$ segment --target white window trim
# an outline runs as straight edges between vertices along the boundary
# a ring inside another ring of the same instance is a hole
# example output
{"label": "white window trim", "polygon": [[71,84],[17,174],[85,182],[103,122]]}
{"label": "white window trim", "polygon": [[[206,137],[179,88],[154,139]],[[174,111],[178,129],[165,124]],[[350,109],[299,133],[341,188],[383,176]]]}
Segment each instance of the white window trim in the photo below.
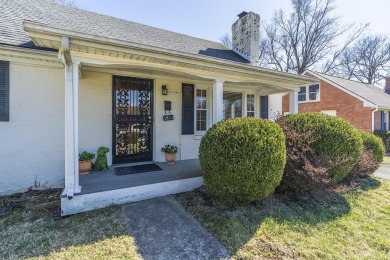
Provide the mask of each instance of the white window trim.
{"label": "white window trim", "polygon": [[258,91],[250,89],[240,90],[242,91],[237,91],[237,89],[236,88],[226,87],[223,92],[237,93],[241,93],[242,95],[242,113],[241,117],[247,117],[247,95],[254,95],[254,103],[255,113],[254,117],[256,118],[260,118],[260,99],[261,93]]}
{"label": "white window trim", "polygon": [[[305,85],[301,87],[306,87],[306,100],[304,101],[299,101],[299,98],[297,102],[300,103],[309,103],[320,102],[321,100],[321,85],[322,84],[318,83],[319,87],[318,96],[317,94],[317,99],[315,100],[308,100],[309,98],[309,87],[310,85]],[[316,84],[311,84],[311,85],[315,85]]]}
{"label": "white window trim", "polygon": [[[244,92],[245,98],[245,117],[248,117],[248,112],[253,112],[254,116],[252,117],[256,117],[257,116],[256,111],[257,106],[256,105],[257,100],[256,97],[256,93],[246,92]],[[247,110],[248,100],[248,95],[252,95],[254,99],[254,109],[253,111],[249,111]]]}
{"label": "white window trim", "polygon": [[[211,118],[212,113],[211,108],[211,92],[210,88],[206,87],[199,87],[195,85],[194,90],[194,136],[203,136],[211,126],[212,125],[210,125],[212,121]],[[206,130],[202,131],[197,131],[196,126],[197,128],[197,110],[196,106],[197,96],[197,90],[205,90],[206,92]]]}

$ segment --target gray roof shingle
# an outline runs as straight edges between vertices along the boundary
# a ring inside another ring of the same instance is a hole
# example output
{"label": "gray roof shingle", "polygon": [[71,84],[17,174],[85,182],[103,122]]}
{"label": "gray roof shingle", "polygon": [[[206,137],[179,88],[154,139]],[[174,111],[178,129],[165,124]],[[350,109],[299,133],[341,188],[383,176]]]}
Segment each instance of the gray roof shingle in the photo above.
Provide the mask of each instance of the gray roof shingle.
{"label": "gray roof shingle", "polygon": [[110,38],[178,51],[184,53],[202,55],[236,62],[247,63],[249,62],[227,47],[220,43],[193,37],[121,19],[55,3],[51,0],[0,0],[0,43],[17,46],[31,48],[37,48],[29,38],[23,29],[22,21],[26,20],[64,29]]}
{"label": "gray roof shingle", "polygon": [[324,79],[328,81],[333,83],[333,84],[345,89],[366,100],[374,104],[380,108],[390,109],[390,94],[388,94],[382,89],[373,85],[363,83],[351,80],[349,80],[325,74],[312,71],[308,71],[309,73]]}

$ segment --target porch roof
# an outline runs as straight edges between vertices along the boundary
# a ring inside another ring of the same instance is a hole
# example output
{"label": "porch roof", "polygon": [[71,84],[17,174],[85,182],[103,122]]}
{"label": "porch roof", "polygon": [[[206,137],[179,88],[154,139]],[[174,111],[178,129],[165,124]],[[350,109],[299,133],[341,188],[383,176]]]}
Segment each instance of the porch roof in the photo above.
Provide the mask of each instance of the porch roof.
{"label": "porch roof", "polygon": [[36,45],[42,47],[59,49],[61,54],[62,47],[61,42],[65,37],[70,43],[70,50],[72,57],[84,66],[120,68],[126,67],[145,68],[145,67],[162,71],[169,71],[177,73],[184,73],[207,80],[221,80],[235,84],[246,84],[254,86],[271,86],[276,87],[278,93],[285,91],[296,90],[303,85],[317,83],[319,79],[272,70],[262,68],[258,66],[232,61],[228,61],[223,59],[181,52],[180,50],[171,50],[158,47],[95,35],[77,32],[32,22],[24,21],[24,28]]}
{"label": "porch roof", "polygon": [[245,63],[249,62],[221,43],[206,40],[178,33],[145,25],[114,17],[96,13],[78,8],[63,5],[51,0],[19,0],[17,1],[6,1],[0,10],[0,17],[2,17],[2,22],[0,25],[0,43],[29,48],[39,48],[40,46],[31,41],[25,31],[23,31],[22,21],[27,20],[81,33],[90,34],[106,38],[117,39],[151,46],[164,48],[202,56],[207,56]]}

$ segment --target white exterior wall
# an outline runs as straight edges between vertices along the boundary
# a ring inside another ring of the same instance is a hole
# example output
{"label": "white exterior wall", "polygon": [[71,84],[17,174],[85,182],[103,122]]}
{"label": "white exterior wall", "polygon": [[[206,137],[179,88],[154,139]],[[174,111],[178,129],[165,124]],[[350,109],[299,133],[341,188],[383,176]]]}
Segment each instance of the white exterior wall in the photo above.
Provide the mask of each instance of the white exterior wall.
{"label": "white exterior wall", "polygon": [[[164,145],[169,144],[173,144],[179,147],[179,151],[177,154],[177,160],[181,160],[180,146],[181,124],[181,94],[182,82],[174,80],[166,79],[155,79],[154,120],[154,160],[159,162],[165,161],[164,153],[160,150]],[[165,114],[164,105],[164,101],[172,101],[172,109],[170,113],[174,115],[174,120],[170,121],[163,121],[163,115]],[[168,90],[168,95],[162,95],[162,85],[166,85]]]}
{"label": "white exterior wall", "polygon": [[62,187],[64,178],[64,68],[46,67],[10,61],[10,122],[0,122],[0,195],[24,191],[30,187],[40,188],[49,187]]}
{"label": "white exterior wall", "polygon": [[[154,130],[155,134],[154,147],[154,160],[161,162],[165,161],[164,153],[160,151],[163,146],[167,144],[174,144],[179,147],[179,151],[177,154],[177,160],[193,159],[198,157],[198,150],[200,142],[200,138],[199,134],[191,135],[181,135],[182,121],[182,83],[194,84],[195,89],[200,88],[207,90],[209,127],[211,124],[211,116],[212,112],[211,107],[211,91],[212,83],[208,84],[204,83],[192,82],[189,80],[181,81],[183,80],[159,79],[155,79],[155,121]],[[163,115],[165,114],[164,107],[164,101],[172,101],[172,109],[171,113],[175,116],[173,121],[163,121]],[[161,93],[162,91],[161,85],[167,85],[168,95],[163,96]]]}
{"label": "white exterior wall", "polygon": [[273,95],[269,95],[269,104],[268,111],[269,119],[274,121],[277,116],[282,114],[282,100],[283,94],[271,94]]}
{"label": "white exterior wall", "polygon": [[[23,191],[31,187],[39,188],[50,187],[63,187],[64,181],[64,127],[64,92],[64,67],[36,65],[10,62],[10,122],[0,122],[0,174],[1,178],[0,187],[0,195]],[[208,100],[208,126],[211,127],[212,105],[212,82],[205,82],[159,77],[154,79],[154,97],[153,160],[161,162],[165,161],[164,154],[159,150],[166,144],[175,144],[180,148],[176,159],[181,160],[197,158],[200,141],[203,133],[195,133],[195,135],[181,135],[181,124],[182,110],[181,98],[182,83],[195,84],[195,89],[200,88],[207,90]],[[79,83],[79,152],[85,151],[96,152],[99,146],[112,147],[112,74],[99,72],[83,71],[83,77]],[[282,101],[282,95],[269,95],[269,115],[272,116],[277,111],[281,111]],[[165,99],[172,102],[173,121],[163,121]],[[167,85],[169,95],[163,96],[161,91],[161,85]],[[141,77],[153,79],[153,76],[126,74],[130,77]],[[108,155],[109,165],[112,161],[112,150]]]}
{"label": "white exterior wall", "polygon": [[79,152],[87,151],[90,152],[97,153],[97,149],[101,146],[109,147],[110,151],[107,155],[109,165],[112,164],[112,88],[112,75],[103,73],[84,71],[83,74],[83,79],[79,79]]}
{"label": "white exterior wall", "polygon": [[[153,150],[153,161],[165,162],[164,153],[160,151],[163,146],[167,144],[173,144],[179,147],[179,151],[177,155],[177,160],[193,159],[197,158],[200,139],[200,135],[181,135],[182,109],[182,83],[194,84],[196,89],[198,87],[208,89],[208,98],[211,99],[211,83],[209,84],[192,82],[188,80],[161,78],[154,78],[154,103]],[[85,151],[92,152],[96,152],[99,146],[105,146],[112,150],[112,79],[113,74],[99,72],[83,71],[83,79],[80,79],[79,112],[79,152]],[[174,116],[174,120],[170,121],[163,121],[164,109],[164,101],[172,101],[172,108],[171,112]],[[153,79],[152,76],[130,74],[124,76]],[[166,85],[168,89],[168,95],[162,95],[162,85]],[[108,162],[110,166],[112,162],[112,151],[108,155]],[[210,108],[209,112],[211,115],[211,103]]]}

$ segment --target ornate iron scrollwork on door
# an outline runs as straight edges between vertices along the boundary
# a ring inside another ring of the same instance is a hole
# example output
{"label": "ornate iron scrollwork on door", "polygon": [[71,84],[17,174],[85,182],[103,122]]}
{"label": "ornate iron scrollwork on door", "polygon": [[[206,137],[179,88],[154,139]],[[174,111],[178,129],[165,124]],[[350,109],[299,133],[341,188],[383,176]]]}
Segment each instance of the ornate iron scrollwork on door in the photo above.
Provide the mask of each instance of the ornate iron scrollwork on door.
{"label": "ornate iron scrollwork on door", "polygon": [[130,162],[148,160],[152,160],[152,114],[153,80],[114,76],[113,101],[113,124],[114,138],[113,142],[114,162]]}

